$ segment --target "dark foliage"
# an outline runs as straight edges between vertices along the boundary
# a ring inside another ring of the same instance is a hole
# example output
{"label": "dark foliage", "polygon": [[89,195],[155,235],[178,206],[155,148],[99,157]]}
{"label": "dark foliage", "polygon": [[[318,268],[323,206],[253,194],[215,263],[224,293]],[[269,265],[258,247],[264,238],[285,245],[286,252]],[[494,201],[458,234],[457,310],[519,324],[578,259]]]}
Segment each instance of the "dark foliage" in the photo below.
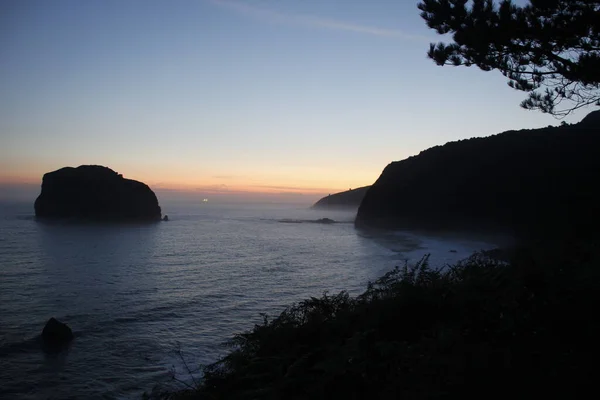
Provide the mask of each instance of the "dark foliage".
{"label": "dark foliage", "polygon": [[590,367],[595,361],[600,325],[596,324],[594,301],[599,290],[598,247],[591,244],[548,249],[541,253],[534,251],[518,251],[511,262],[503,264],[478,254],[441,272],[429,269],[426,258],[412,267],[397,268],[371,284],[363,294],[354,299],[344,292],[306,300],[289,308],[273,320],[266,318],[252,330],[238,335],[231,341],[232,351],[220,361],[205,368],[204,380],[197,389],[178,393],[175,398],[206,399],[319,399],[324,398],[364,399],[427,398],[457,398],[461,396],[500,398],[576,397],[594,384]]}
{"label": "dark foliage", "polygon": [[[422,11],[421,15],[429,27],[441,34],[451,34],[453,42],[449,44],[441,43],[431,44],[428,55],[439,65],[470,66],[475,65],[485,71],[498,70],[509,79],[509,84],[512,88],[529,93],[529,97],[520,105],[527,109],[534,109],[560,116],[565,116],[575,109],[592,104],[600,104],[600,0],[531,0],[528,5],[521,7],[508,0],[500,1],[499,5],[492,0],[422,0],[418,7]],[[539,88],[546,88],[542,93]]]}
{"label": "dark foliage", "polygon": [[600,221],[600,204],[596,196],[595,182],[600,181],[600,158],[597,153],[600,146],[600,112],[593,112],[579,124],[533,130],[512,131],[485,138],[477,138],[449,143],[431,148],[413,157],[388,165],[366,194],[358,211],[356,224],[360,227],[415,229],[438,229],[452,231],[486,230],[492,232],[502,231],[525,240],[531,237],[561,235],[567,231],[576,236],[597,234]]}

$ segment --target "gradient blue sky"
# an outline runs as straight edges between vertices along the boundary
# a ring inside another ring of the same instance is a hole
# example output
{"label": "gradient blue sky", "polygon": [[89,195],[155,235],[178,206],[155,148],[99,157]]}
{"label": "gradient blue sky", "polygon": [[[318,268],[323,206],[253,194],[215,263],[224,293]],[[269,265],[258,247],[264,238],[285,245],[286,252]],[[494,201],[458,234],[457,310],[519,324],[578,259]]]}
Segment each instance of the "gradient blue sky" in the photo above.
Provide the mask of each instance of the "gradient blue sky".
{"label": "gradient blue sky", "polygon": [[[43,173],[68,165],[101,164],[156,187],[222,192],[302,193],[310,199],[321,194],[371,184],[389,162],[402,159],[439,143],[515,129],[539,127],[559,123],[553,117],[518,108],[525,94],[510,89],[499,72],[484,73],[474,68],[436,67],[426,56],[429,42],[441,40],[420,19],[416,1],[393,0],[326,0],[60,1],[29,1],[3,0],[0,9],[0,183],[40,182]],[[581,120],[590,109],[583,109],[567,119],[570,123]]]}

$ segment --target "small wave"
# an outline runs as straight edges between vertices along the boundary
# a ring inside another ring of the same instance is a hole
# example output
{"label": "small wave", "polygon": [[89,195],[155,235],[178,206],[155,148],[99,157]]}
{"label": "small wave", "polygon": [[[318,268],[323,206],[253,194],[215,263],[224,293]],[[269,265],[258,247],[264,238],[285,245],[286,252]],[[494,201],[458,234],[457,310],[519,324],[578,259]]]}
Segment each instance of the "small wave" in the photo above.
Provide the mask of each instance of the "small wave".
{"label": "small wave", "polygon": [[134,317],[119,317],[114,320],[115,323],[126,323],[135,322],[139,321],[139,319]]}
{"label": "small wave", "polygon": [[35,215],[19,215],[15,217],[17,218],[15,219],[19,220],[28,221],[32,221],[36,219]]}
{"label": "small wave", "polygon": [[26,353],[39,350],[41,345],[41,335],[37,335],[37,336],[19,341],[11,342],[6,343],[0,346],[0,358],[8,357],[10,355],[20,353]]}

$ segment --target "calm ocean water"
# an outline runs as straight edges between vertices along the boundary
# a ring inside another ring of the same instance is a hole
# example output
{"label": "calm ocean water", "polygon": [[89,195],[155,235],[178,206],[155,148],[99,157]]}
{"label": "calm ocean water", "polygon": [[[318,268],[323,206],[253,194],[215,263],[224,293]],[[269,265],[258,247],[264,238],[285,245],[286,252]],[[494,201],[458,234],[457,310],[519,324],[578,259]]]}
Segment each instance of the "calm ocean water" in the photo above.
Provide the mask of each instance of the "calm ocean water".
{"label": "calm ocean water", "polygon": [[[224,205],[180,203],[162,204],[171,221],[149,225],[86,225],[37,222],[34,218],[31,203],[0,203],[0,399],[120,399],[137,398],[157,385],[171,386],[173,372],[178,379],[190,380],[180,354],[190,367],[213,362],[227,350],[220,344],[233,334],[250,328],[261,320],[260,313],[275,315],[294,302],[329,291],[349,290],[353,294],[361,293],[368,282],[407,260],[416,260],[431,252],[433,265],[441,265],[466,257],[474,251],[494,247],[485,243],[434,238],[398,233],[375,237],[354,230],[352,213],[314,211],[295,206],[253,205]],[[46,321],[53,316],[70,325],[76,337],[67,351],[54,355],[45,354],[40,348],[39,335]],[[307,222],[325,216],[341,223],[327,225]]]}

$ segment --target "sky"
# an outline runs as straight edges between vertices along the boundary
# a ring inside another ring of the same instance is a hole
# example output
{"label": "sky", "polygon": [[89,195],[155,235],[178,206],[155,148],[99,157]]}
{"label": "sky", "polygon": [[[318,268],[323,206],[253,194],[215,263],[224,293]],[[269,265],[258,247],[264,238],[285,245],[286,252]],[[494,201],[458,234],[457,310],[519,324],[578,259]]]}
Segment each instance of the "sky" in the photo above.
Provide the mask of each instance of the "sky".
{"label": "sky", "polygon": [[[510,89],[500,72],[483,72],[475,68],[438,67],[425,56],[430,42],[443,40],[420,19],[417,1],[395,0],[167,0],[35,1],[3,0],[0,7],[0,197],[29,183],[38,189],[43,174],[63,167],[98,163],[164,191],[187,191],[204,195],[257,196],[312,201],[326,194],[372,184],[386,165],[446,142],[511,130],[559,124],[553,117],[518,107],[525,94]],[[591,110],[583,109],[565,119],[577,123]]]}

